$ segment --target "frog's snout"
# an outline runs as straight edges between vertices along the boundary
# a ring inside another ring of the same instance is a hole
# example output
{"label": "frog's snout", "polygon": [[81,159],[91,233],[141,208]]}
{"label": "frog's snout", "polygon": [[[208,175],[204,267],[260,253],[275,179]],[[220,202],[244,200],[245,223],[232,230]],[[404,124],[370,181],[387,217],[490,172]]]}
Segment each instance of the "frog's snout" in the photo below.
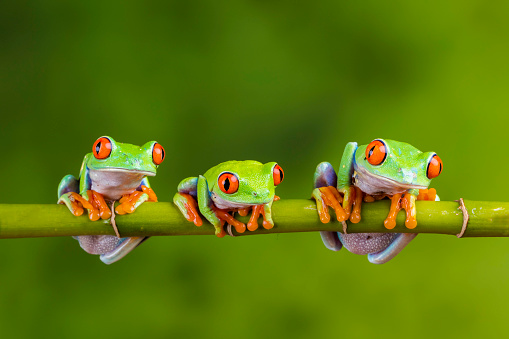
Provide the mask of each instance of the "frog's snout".
{"label": "frog's snout", "polygon": [[254,198],[261,199],[265,199],[269,194],[271,192],[267,189],[258,189],[260,190],[253,191],[252,194]]}
{"label": "frog's snout", "polygon": [[404,168],[400,168],[401,173],[402,171],[403,177],[402,182],[405,184],[412,184],[416,178],[417,176],[417,175],[413,170]]}

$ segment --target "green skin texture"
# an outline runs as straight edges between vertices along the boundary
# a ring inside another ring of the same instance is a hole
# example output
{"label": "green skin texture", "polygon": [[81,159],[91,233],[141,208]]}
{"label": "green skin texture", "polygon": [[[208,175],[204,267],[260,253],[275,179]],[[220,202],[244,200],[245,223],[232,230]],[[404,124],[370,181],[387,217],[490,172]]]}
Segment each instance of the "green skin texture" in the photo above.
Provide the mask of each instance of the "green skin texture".
{"label": "green skin texture", "polygon": [[[93,153],[86,154],[82,163],[78,180],[72,175],[65,176],[58,186],[59,198],[58,203],[64,204],[71,210],[71,202],[67,193],[68,191],[79,193],[84,199],[89,200],[87,192],[95,187],[98,192],[102,194],[108,204],[120,199],[123,194],[129,194],[139,189],[141,185],[151,188],[147,176],[155,176],[158,166],[154,164],[152,154],[155,141],[148,142],[141,146],[124,143],[117,143],[112,137],[104,136],[111,141],[112,147],[110,155],[105,159],[96,159]],[[140,238],[121,238],[117,247],[122,243],[123,248],[110,258],[101,258],[107,265],[121,258],[140,243]],[[150,198],[145,192],[139,198],[133,206],[137,207]],[[80,243],[88,236],[77,237]],[[95,181],[93,172],[98,173]],[[113,236],[103,236],[104,238]],[[91,253],[84,247],[87,252]]]}
{"label": "green skin texture", "polygon": [[[346,145],[341,161],[337,177],[337,189],[347,197],[350,193],[350,187],[353,185],[357,186],[366,193],[374,195],[401,193],[406,193],[418,195],[420,189],[426,189],[432,180],[427,177],[427,169],[428,163],[435,153],[431,152],[422,152],[407,143],[392,140],[378,139],[383,141],[387,147],[387,155],[383,163],[379,165],[370,165],[365,155],[368,144],[359,146],[355,142],[351,142]],[[393,258],[415,235],[402,234],[402,236],[390,240],[391,244],[384,250],[371,255],[367,258],[373,263],[383,263]],[[322,186],[325,181],[331,181],[333,171],[328,163],[325,167],[322,162],[318,167],[314,177],[316,188],[318,183]],[[368,237],[361,233],[344,235],[338,234],[340,241],[355,239],[356,248],[368,247]],[[341,244],[335,243],[333,232],[322,232],[322,238],[327,247],[333,250],[341,249]],[[319,192],[315,189],[313,195],[318,202],[323,203]],[[371,235],[372,243],[378,236],[385,237],[385,235]],[[387,240],[394,235],[388,234]],[[365,185],[367,180],[370,185]]]}
{"label": "green skin texture", "polygon": [[[247,160],[249,161],[228,161],[217,165],[208,170],[205,174],[198,177],[192,177],[182,180],[178,186],[178,192],[181,193],[189,194],[197,199],[199,211],[216,229],[216,234],[221,232],[221,222],[217,217],[212,208],[212,204],[221,209],[244,208],[257,205],[264,205],[266,220],[273,225],[271,213],[271,209],[275,194],[275,188],[273,176],[273,170],[276,165],[275,161],[264,164],[256,161]],[[222,192],[218,185],[218,180],[221,174],[227,172],[232,173],[236,175],[239,181],[239,186],[237,192],[230,194]],[[184,215],[188,218],[188,213],[185,205],[188,201],[178,193],[174,197],[174,202]]]}

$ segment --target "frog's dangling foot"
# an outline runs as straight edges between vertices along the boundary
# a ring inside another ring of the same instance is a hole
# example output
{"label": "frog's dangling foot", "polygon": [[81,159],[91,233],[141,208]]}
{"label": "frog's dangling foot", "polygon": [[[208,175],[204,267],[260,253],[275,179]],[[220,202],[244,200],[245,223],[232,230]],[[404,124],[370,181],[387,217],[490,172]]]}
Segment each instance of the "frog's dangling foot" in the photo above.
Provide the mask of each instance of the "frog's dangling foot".
{"label": "frog's dangling foot", "polygon": [[225,233],[226,234],[222,226],[224,222],[225,222],[235,227],[236,232],[240,233],[244,233],[246,229],[246,225],[236,219],[225,210],[223,210],[213,207],[213,209],[214,213],[221,223],[221,224],[220,228],[216,227],[216,236],[220,237],[224,237]]}
{"label": "frog's dangling foot", "polygon": [[197,226],[201,226],[203,223],[198,211],[198,207],[197,202],[190,194],[184,193],[176,193],[173,199],[174,202],[187,220],[193,222]]}
{"label": "frog's dangling foot", "polygon": [[321,187],[313,189],[312,197],[316,200],[318,213],[322,223],[328,223],[330,220],[330,215],[327,207],[331,207],[336,211],[337,220],[341,222],[346,220],[349,218],[349,214],[347,214],[343,208],[340,203],[343,202],[343,199],[336,188],[332,186],[325,187]]}
{"label": "frog's dangling foot", "polygon": [[371,263],[376,264],[382,264],[387,262],[393,258],[412,240],[417,236],[417,233],[401,233],[396,235],[396,239],[392,240],[389,246],[383,250],[379,252],[373,253],[368,254],[368,259]]}

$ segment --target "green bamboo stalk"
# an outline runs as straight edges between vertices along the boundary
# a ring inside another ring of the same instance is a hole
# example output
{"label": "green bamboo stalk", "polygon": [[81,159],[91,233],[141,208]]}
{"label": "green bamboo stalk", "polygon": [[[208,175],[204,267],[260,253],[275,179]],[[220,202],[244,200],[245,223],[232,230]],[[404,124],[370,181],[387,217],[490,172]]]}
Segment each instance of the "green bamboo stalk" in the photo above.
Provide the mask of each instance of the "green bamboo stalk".
{"label": "green bamboo stalk", "polygon": [[[90,221],[86,215],[75,217],[62,205],[22,204],[0,204],[0,238],[42,237],[115,234],[108,220]],[[417,201],[417,228],[410,230],[404,226],[405,212],[401,211],[398,216],[396,228],[390,230],[385,229],[383,222],[389,212],[390,200],[363,204],[361,222],[357,224],[348,223],[348,233],[370,232],[375,233],[399,232],[416,233],[433,233],[457,235],[462,229],[463,215],[458,202],[450,201]],[[144,203],[133,214],[116,216],[116,224],[122,236],[214,235],[214,227],[204,220],[204,226],[198,227],[186,220],[171,202]],[[297,232],[342,231],[343,225],[336,220],[332,211],[331,222],[327,224],[320,223],[314,201],[301,199],[283,199],[273,204],[273,215],[275,227],[269,230],[262,229],[260,217],[258,230],[234,235],[248,235]],[[502,237],[509,236],[509,202],[482,202],[465,200],[465,205],[469,215],[468,227],[463,237]],[[245,224],[250,217],[235,216]]]}

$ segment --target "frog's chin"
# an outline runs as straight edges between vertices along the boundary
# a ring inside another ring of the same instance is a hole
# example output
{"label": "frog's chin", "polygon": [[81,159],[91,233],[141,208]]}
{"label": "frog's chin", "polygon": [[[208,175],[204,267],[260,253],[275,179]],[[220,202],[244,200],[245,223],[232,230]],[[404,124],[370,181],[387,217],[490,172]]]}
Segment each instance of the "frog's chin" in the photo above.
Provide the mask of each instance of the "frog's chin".
{"label": "frog's chin", "polygon": [[382,195],[380,194],[393,195],[399,193],[403,193],[414,188],[418,190],[427,188],[427,186],[404,183],[385,177],[377,175],[365,169],[364,167],[356,165],[354,169],[353,179],[354,185],[360,188],[364,192],[371,195]]}
{"label": "frog's chin", "polygon": [[240,203],[240,202],[229,201],[222,198],[218,195],[214,193],[212,193],[211,198],[213,201],[215,206],[220,209],[227,209],[225,210],[234,209],[241,209],[246,208],[257,205],[263,205],[268,203],[272,200],[268,199],[260,201],[244,202]]}
{"label": "frog's chin", "polygon": [[155,176],[156,174],[155,172],[142,170],[135,169],[131,169],[119,168],[114,167],[100,168],[96,169],[91,167],[91,169],[96,170],[94,171],[109,172],[116,172],[123,173],[136,174],[146,176]]}

